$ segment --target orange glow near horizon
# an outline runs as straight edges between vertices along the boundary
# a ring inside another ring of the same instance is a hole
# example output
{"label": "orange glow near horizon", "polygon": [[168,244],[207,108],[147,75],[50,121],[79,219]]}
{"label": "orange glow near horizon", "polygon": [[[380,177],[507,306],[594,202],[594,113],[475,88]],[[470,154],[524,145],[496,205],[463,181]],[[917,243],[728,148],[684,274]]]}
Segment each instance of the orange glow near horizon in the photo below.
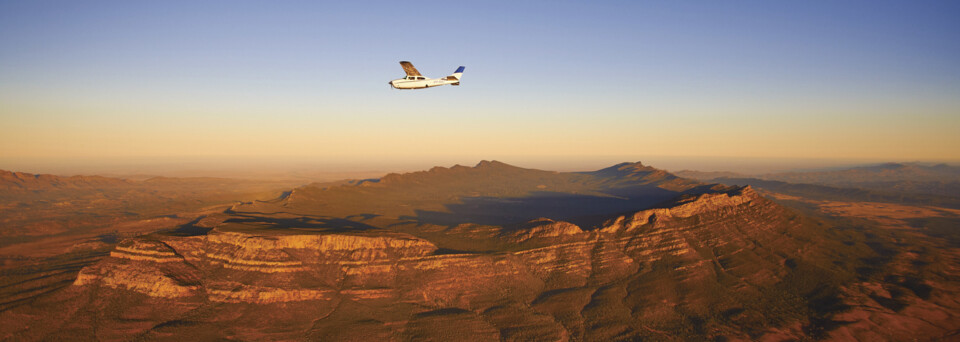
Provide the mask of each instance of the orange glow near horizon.
{"label": "orange glow near horizon", "polygon": [[652,115],[652,110],[608,109],[611,113],[545,115],[541,113],[505,115],[486,116],[478,110],[436,111],[418,114],[403,111],[394,115],[301,115],[291,112],[242,113],[238,115],[199,112],[166,113],[160,108],[137,111],[134,106],[104,110],[107,106],[17,104],[14,100],[4,105],[5,125],[0,126],[1,162],[17,159],[55,160],[71,158],[108,159],[163,157],[226,157],[240,159],[301,158],[324,159],[336,162],[353,162],[381,158],[426,160],[458,155],[485,158],[519,156],[692,156],[778,158],[870,159],[896,161],[960,159],[960,137],[953,129],[960,126],[960,108],[919,108],[920,114],[897,114],[895,108],[843,115],[831,107],[784,110],[776,116],[763,109],[723,109],[712,115],[709,109],[686,108]]}

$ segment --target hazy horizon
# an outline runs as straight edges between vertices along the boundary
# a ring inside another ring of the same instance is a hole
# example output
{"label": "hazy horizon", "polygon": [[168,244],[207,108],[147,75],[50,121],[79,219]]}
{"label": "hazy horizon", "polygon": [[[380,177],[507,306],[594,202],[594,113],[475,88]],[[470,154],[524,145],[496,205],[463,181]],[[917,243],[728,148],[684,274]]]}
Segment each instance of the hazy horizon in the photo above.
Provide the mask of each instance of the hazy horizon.
{"label": "hazy horizon", "polygon": [[92,162],[88,160],[26,161],[0,162],[0,170],[65,176],[82,175],[100,175],[124,178],[151,176],[182,177],[217,177],[271,180],[286,179],[299,179],[325,181],[349,178],[363,178],[378,177],[386,173],[423,171],[435,167],[450,167],[456,165],[473,166],[482,160],[495,160],[519,167],[565,172],[592,171],[623,162],[640,162],[646,165],[673,172],[685,170],[712,172],[717,171],[726,171],[752,175],[783,172],[836,169],[890,163],[919,163],[928,164],[943,163],[957,166],[960,161],[938,160],[805,159],[769,158],[739,158],[708,156],[597,156],[570,158],[535,156],[504,156],[496,158],[448,156],[429,160],[420,159],[402,160],[386,158],[381,160],[351,161],[334,161],[318,159],[292,159],[274,158],[270,159],[218,158],[209,159],[200,157],[184,158],[126,159],[101,160]]}

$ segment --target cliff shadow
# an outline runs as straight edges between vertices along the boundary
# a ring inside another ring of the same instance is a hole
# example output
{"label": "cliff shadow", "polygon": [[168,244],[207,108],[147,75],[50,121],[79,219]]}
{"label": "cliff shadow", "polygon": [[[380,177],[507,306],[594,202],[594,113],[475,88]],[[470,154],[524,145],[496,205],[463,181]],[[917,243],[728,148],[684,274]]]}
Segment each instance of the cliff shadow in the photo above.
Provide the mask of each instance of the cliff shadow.
{"label": "cliff shadow", "polygon": [[179,226],[175,229],[166,234],[177,236],[191,236],[206,235],[212,228],[197,226],[197,224],[207,216],[203,215],[185,224]]}
{"label": "cliff shadow", "polygon": [[620,213],[643,210],[677,197],[679,193],[652,186],[645,186],[619,189],[601,194],[592,195],[552,192],[535,192],[523,197],[469,197],[461,198],[461,203],[454,203],[445,205],[447,212],[435,211],[417,210],[415,216],[400,217],[402,219],[410,219],[425,223],[450,226],[466,223],[501,226],[520,223],[543,217],[555,220],[564,220],[586,227],[593,225],[598,218]]}
{"label": "cliff shadow", "polygon": [[224,223],[239,223],[254,224],[260,226],[260,229],[291,229],[307,231],[328,232],[346,232],[379,228],[343,218],[329,217],[306,216],[291,218],[280,218],[272,217],[235,214],[236,217],[225,220]]}

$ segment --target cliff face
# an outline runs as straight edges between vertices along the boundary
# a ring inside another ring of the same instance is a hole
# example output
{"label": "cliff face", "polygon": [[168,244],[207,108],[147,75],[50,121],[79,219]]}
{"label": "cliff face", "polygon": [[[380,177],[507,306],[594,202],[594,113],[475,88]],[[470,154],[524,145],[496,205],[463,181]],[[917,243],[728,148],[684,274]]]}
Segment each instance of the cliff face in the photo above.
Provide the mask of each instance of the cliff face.
{"label": "cliff face", "polygon": [[[80,286],[94,284],[128,290],[149,296],[171,298],[204,295],[211,301],[262,303],[330,299],[331,289],[346,278],[350,265],[381,264],[426,256],[437,249],[432,243],[408,235],[386,232],[379,234],[301,234],[268,235],[215,230],[204,235],[187,237],[167,236],[154,236],[123,241],[111,254],[109,258],[95,266],[83,270],[74,284]],[[291,277],[306,278],[307,284],[321,286],[317,288],[302,288],[303,282],[291,281]],[[233,282],[233,277],[249,277],[255,279],[254,283]]]}
{"label": "cliff face", "polygon": [[683,196],[669,207],[644,210],[630,215],[621,216],[613,220],[605,222],[602,231],[609,232],[630,231],[649,224],[663,223],[675,220],[702,215],[707,216],[714,216],[718,214],[730,213],[730,211],[738,210],[739,206],[758,199],[759,195],[750,186],[730,191]]}
{"label": "cliff face", "polygon": [[[383,321],[386,336],[403,331],[429,332],[423,325],[445,325],[461,320],[483,322],[476,328],[492,327],[495,336],[511,339],[526,336],[553,336],[559,339],[609,338],[628,330],[643,335],[644,328],[629,319],[595,310],[600,306],[658,316],[684,314],[688,308],[678,306],[692,298],[710,305],[735,306],[705,292],[720,290],[739,297],[757,295],[757,287],[782,280],[784,257],[763,253],[763,249],[784,244],[795,250],[796,246],[782,237],[797,224],[784,217],[784,210],[757,195],[751,188],[684,198],[672,207],[644,210],[612,218],[598,230],[586,231],[571,223],[542,218],[502,232],[498,237],[516,244],[536,240],[541,247],[496,253],[440,253],[434,244],[414,236],[386,231],[348,233],[284,231],[280,233],[251,229],[235,224],[223,224],[204,235],[183,237],[158,235],[124,241],[105,261],[84,270],[74,284],[77,289],[108,288],[165,300],[178,300],[202,307],[204,302],[255,305],[307,303],[332,310],[322,321]],[[319,328],[291,333],[327,335],[330,331]],[[622,323],[615,328],[603,324],[605,319]],[[357,311],[356,306],[381,309]]]}

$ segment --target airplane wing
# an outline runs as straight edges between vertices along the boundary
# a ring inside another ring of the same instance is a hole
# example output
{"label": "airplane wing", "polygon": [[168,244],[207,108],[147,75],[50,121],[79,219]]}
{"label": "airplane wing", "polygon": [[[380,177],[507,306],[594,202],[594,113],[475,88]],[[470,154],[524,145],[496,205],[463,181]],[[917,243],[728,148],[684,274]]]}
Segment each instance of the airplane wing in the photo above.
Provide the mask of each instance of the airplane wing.
{"label": "airplane wing", "polygon": [[407,76],[422,76],[416,68],[410,62],[406,61],[401,61],[400,63],[405,72]]}

